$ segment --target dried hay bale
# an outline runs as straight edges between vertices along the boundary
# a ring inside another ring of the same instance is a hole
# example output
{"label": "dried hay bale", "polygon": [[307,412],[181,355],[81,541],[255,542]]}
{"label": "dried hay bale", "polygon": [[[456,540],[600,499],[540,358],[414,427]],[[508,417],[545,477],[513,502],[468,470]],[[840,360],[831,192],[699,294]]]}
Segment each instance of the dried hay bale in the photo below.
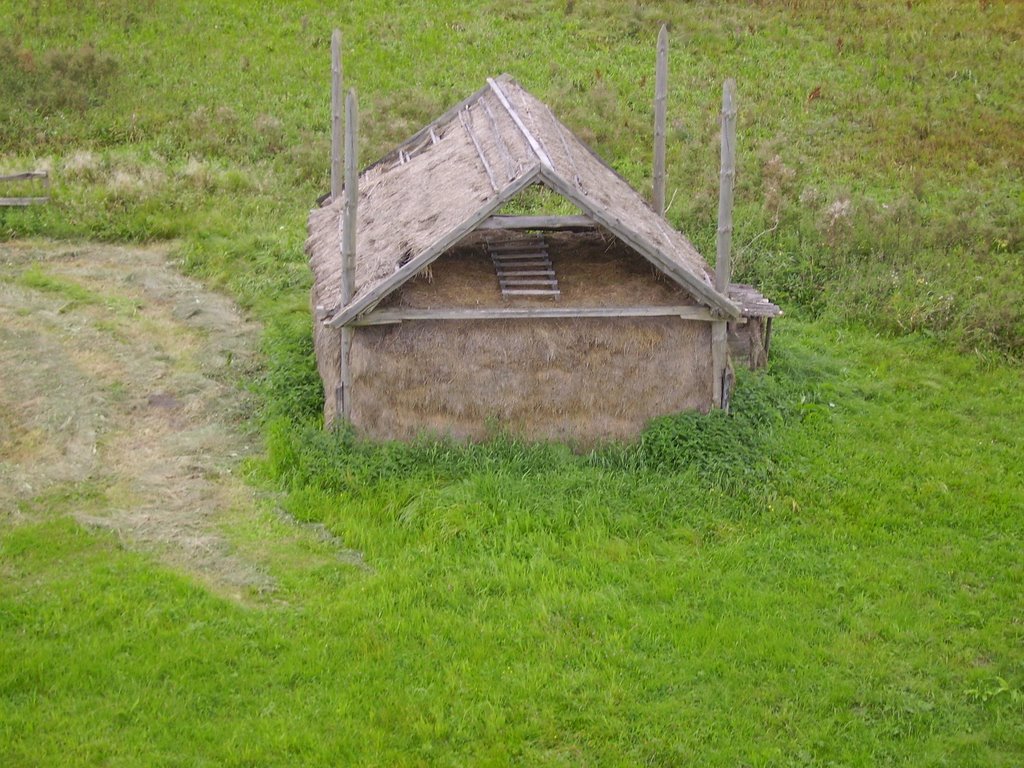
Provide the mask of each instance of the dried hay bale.
{"label": "dried hay bale", "polygon": [[351,353],[353,387],[351,421],[364,434],[383,439],[410,439],[424,432],[474,440],[485,438],[494,425],[526,439],[566,440],[585,445],[599,439],[635,437],[652,416],[685,410],[707,410],[711,405],[710,332],[709,324],[671,318],[559,319],[467,322],[426,321],[357,329]]}

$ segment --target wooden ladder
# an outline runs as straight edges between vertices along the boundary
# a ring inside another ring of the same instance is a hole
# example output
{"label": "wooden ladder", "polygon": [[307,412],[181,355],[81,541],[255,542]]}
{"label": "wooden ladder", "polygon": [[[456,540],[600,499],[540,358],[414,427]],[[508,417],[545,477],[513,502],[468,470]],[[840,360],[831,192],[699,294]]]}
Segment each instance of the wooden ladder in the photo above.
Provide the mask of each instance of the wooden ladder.
{"label": "wooden ladder", "polygon": [[561,295],[552,263],[543,236],[538,235],[511,240],[487,240],[487,248],[493,262],[503,297],[530,296],[557,298]]}

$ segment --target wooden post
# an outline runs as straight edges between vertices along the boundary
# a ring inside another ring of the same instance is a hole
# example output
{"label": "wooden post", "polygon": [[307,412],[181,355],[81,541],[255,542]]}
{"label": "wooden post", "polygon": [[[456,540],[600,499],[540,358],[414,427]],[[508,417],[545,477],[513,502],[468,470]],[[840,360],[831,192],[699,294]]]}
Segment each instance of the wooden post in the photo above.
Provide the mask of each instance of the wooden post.
{"label": "wooden post", "polygon": [[715,285],[718,292],[727,293],[731,277],[732,212],[735,171],[736,116],[735,95],[736,87],[734,79],[727,79],[723,87],[723,97],[721,139],[721,161]]}
{"label": "wooden post", "polygon": [[[358,183],[357,133],[358,123],[356,95],[354,89],[347,93],[345,128],[345,175],[342,237],[341,307],[348,307],[355,293],[355,263],[357,235]],[[336,406],[337,414],[347,420],[351,417],[351,383],[350,353],[354,328],[348,324],[340,329],[340,382]]]}
{"label": "wooden post", "polygon": [[341,155],[342,133],[342,100],[341,35],[339,30],[335,29],[332,34],[331,85],[331,199],[337,199],[341,192],[342,186],[342,160]]}
{"label": "wooden post", "polygon": [[657,51],[654,108],[655,121],[654,126],[653,174],[652,206],[659,216],[664,216],[665,210],[666,120],[668,61],[668,34],[666,26],[662,25],[658,38]]}
{"label": "wooden post", "polygon": [[346,101],[345,160],[345,171],[342,254],[342,305],[347,307],[355,292],[354,275],[355,265],[358,194],[358,172],[357,141],[358,121],[356,95],[354,90],[349,90]]}
{"label": "wooden post", "polygon": [[[721,160],[715,279],[715,287],[718,292],[727,296],[731,279],[731,248],[733,195],[735,174],[736,111],[735,98],[736,84],[731,78],[724,82],[721,122]],[[714,383],[713,398],[715,407],[727,408],[728,398],[729,366],[727,344],[727,322],[718,321],[712,324],[712,352]]]}

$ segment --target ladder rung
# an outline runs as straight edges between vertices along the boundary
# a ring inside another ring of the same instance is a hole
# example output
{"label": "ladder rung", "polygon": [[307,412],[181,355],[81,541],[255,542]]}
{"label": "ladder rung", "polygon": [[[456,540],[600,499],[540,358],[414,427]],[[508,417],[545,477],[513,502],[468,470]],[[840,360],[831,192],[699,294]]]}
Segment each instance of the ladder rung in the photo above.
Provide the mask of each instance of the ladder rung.
{"label": "ladder rung", "polygon": [[536,269],[535,268],[551,269],[553,265],[548,261],[534,260],[532,261],[520,262],[512,264],[495,264],[496,269],[502,269],[506,270],[522,268]]}
{"label": "ladder rung", "polygon": [[514,254],[503,255],[499,254],[493,254],[489,257],[494,261],[521,261],[524,259],[551,259],[549,255],[541,251],[533,251]]}
{"label": "ladder rung", "polygon": [[537,269],[517,270],[511,271],[499,268],[497,273],[500,280],[506,276],[519,277],[546,277],[555,278],[555,273],[553,269]]}
{"label": "ladder rung", "polygon": [[548,286],[553,288],[557,288],[557,281],[553,279],[534,279],[526,278],[524,279],[508,279],[499,281],[502,286],[513,286],[511,285],[525,286],[529,285],[536,286]]}
{"label": "ladder rung", "polygon": [[528,289],[511,289],[502,291],[503,296],[511,296],[515,295],[520,296],[560,296],[560,291],[556,289],[554,290]]}
{"label": "ladder rung", "polygon": [[492,255],[513,254],[525,251],[538,250],[542,250],[547,251],[547,247],[545,243],[541,242],[535,243],[519,243],[514,245],[494,246],[489,246],[488,249]]}

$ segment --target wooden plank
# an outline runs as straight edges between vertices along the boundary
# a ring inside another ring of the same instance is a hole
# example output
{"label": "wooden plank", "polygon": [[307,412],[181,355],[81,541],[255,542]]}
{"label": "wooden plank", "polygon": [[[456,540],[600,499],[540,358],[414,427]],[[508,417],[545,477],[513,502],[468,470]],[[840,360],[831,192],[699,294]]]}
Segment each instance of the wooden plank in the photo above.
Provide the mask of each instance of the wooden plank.
{"label": "wooden plank", "polygon": [[[733,193],[735,173],[735,139],[736,135],[735,82],[728,78],[723,85],[723,97],[721,121],[721,161],[715,280],[716,289],[727,294],[730,288],[731,266],[731,242]],[[728,377],[727,323],[713,323],[712,332],[713,401],[715,407],[727,409],[728,403],[727,385]]]}
{"label": "wooden plank", "polygon": [[514,253],[529,250],[547,250],[547,243],[541,236],[535,239],[500,240],[496,241],[488,240],[487,247],[489,252],[500,253]]}
{"label": "wooden plank", "polygon": [[498,278],[502,279],[507,276],[524,277],[555,277],[554,269],[530,269],[510,271],[498,270]]}
{"label": "wooden plank", "polygon": [[[521,86],[513,93],[505,94],[509,102],[513,107],[516,112],[523,120],[524,126],[528,122],[535,127],[538,126],[538,122],[531,111],[531,107],[526,98],[526,92]],[[545,143],[543,136],[531,130],[530,135],[534,137],[546,156],[550,159],[551,156]],[[543,107],[543,103],[537,102]],[[518,99],[518,105],[515,103]]]}
{"label": "wooden plank", "polygon": [[461,111],[471,106],[490,90],[488,86],[484,86],[452,107],[432,122],[418,131],[388,153],[369,166],[366,170],[391,162],[407,147],[415,146],[420,142],[426,140],[430,130],[439,128],[454,120]]}
{"label": "wooden plank", "polygon": [[723,398],[725,381],[725,373],[727,365],[727,322],[721,320],[712,322],[711,352],[712,356],[712,403],[714,408],[722,408],[724,402]]}
{"label": "wooden plank", "polygon": [[736,131],[735,81],[730,78],[723,85],[723,95],[721,125],[721,155],[720,188],[718,218],[715,288],[723,293],[730,289],[731,265],[732,210],[735,173],[735,153]]}
{"label": "wooden plank", "polygon": [[341,37],[340,30],[334,29],[332,35],[331,58],[331,156],[330,160],[331,182],[331,199],[337,199],[342,189],[342,167],[341,148],[343,132],[342,127],[342,98]]}
{"label": "wooden plank", "polygon": [[0,182],[9,182],[36,179],[48,179],[49,175],[47,171],[30,171],[4,175],[0,175]]}
{"label": "wooden plank", "polygon": [[546,253],[542,253],[535,256],[522,256],[500,257],[494,256],[490,258],[496,267],[505,267],[509,269],[520,267],[532,266],[553,268],[551,261]]}
{"label": "wooden plank", "polygon": [[486,100],[481,99],[479,103],[483,108],[493,132],[498,149],[506,164],[506,169],[510,182],[515,176],[516,166],[506,142],[500,131],[495,117]]}
{"label": "wooden plank", "polygon": [[592,307],[507,307],[480,309],[409,309],[372,311],[353,321],[352,326],[365,326],[400,323],[406,321],[470,321],[491,320],[585,318],[678,317],[685,320],[702,321],[713,321],[712,315],[706,308],[697,306],[668,306]]}
{"label": "wooden plank", "polygon": [[541,177],[543,181],[597,221],[602,226],[653,263],[687,289],[697,298],[731,319],[740,316],[740,307],[725,296],[663,256],[656,248],[652,248],[647,240],[634,231],[620,219],[604,211],[592,203],[588,196],[580,194],[557,174],[541,171]]}
{"label": "wooden plank", "polygon": [[482,163],[492,189],[497,192],[499,188],[496,178],[478,140],[477,139],[465,116],[467,112],[459,112],[459,118],[460,122],[470,139]]}
{"label": "wooden plank", "polygon": [[658,37],[657,47],[654,110],[653,186],[652,193],[652,207],[659,216],[664,216],[665,212],[666,122],[668,63],[668,34],[666,26],[662,25]]}
{"label": "wooden plank", "polygon": [[560,296],[560,292],[556,290],[528,289],[502,289],[502,296]]}
{"label": "wooden plank", "polygon": [[[343,306],[350,302],[355,291],[355,265],[357,236],[358,190],[358,117],[355,90],[349,90],[346,100],[345,140],[345,176],[342,245],[341,302]],[[353,328],[342,327],[340,331],[339,376],[340,400],[337,413],[345,420],[350,420],[352,384],[350,356]]]}
{"label": "wooden plank", "polygon": [[545,259],[549,258],[547,251],[524,251],[521,253],[495,253],[489,256],[495,262],[501,264],[514,264],[518,261],[535,261],[538,259]]}
{"label": "wooden plank", "polygon": [[548,230],[552,231],[596,229],[597,225],[595,221],[587,216],[493,216],[486,220],[480,225],[479,229],[522,230]]}
{"label": "wooden plank", "polygon": [[341,304],[347,306],[356,290],[354,275],[355,268],[357,233],[358,183],[358,145],[357,141],[358,121],[355,90],[350,90],[347,95],[346,104],[345,161],[345,192],[344,199],[342,245]]}
{"label": "wooden plank", "polygon": [[0,197],[0,206],[23,207],[35,205],[45,204],[49,202],[49,197]]}
{"label": "wooden plank", "polygon": [[551,160],[538,141],[528,129],[500,87],[493,78],[487,78],[488,84],[513,121],[517,125],[543,166],[549,170],[553,171],[553,166]]}
{"label": "wooden plank", "polygon": [[340,342],[339,357],[341,374],[336,391],[336,415],[350,421],[352,383],[350,357],[352,340],[354,332],[354,328],[350,326],[339,328]]}
{"label": "wooden plank", "polygon": [[542,286],[557,287],[557,280],[552,278],[521,278],[515,277],[513,278],[499,278],[499,282],[501,286]]}
{"label": "wooden plank", "polygon": [[574,155],[565,137],[565,131],[564,127],[556,118],[550,108],[544,105],[552,129],[558,137],[562,146],[563,150],[571,165],[573,170],[573,182],[582,190],[583,184]]}
{"label": "wooden plank", "polygon": [[525,241],[520,241],[504,243],[493,243],[488,245],[488,251],[496,255],[513,255],[524,252],[542,250],[546,251],[548,245],[542,240],[529,242]]}
{"label": "wooden plank", "polygon": [[338,327],[347,324],[359,314],[373,307],[390,293],[431,263],[441,254],[472,231],[497,208],[524,188],[538,179],[540,172],[539,166],[535,165],[527,170],[524,174],[494,197],[487,201],[461,224],[449,232],[408,262],[402,267],[358,298],[349,307],[340,309],[326,324],[331,327]]}

